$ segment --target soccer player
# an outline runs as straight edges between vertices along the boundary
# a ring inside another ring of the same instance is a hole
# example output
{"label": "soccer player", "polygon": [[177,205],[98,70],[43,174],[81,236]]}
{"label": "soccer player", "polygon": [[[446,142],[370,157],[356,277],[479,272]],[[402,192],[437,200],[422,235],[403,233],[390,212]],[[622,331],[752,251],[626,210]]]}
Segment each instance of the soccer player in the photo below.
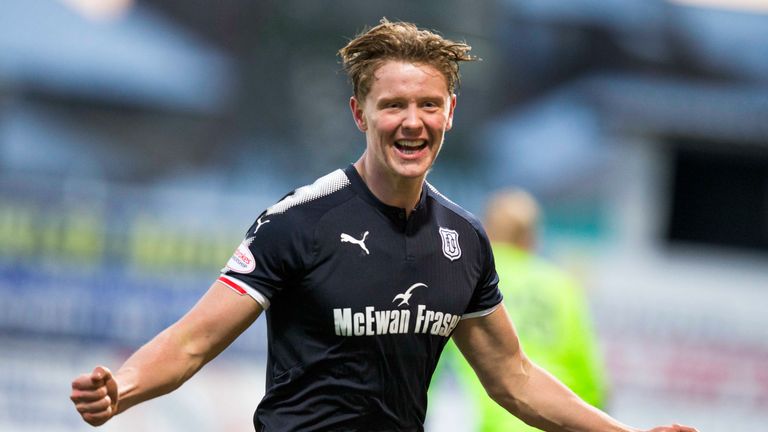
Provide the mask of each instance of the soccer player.
{"label": "soccer player", "polygon": [[[355,163],[298,189],[264,211],[248,231],[216,282],[187,314],[132,355],[114,375],[103,365],[73,380],[71,398],[84,420],[96,426],[134,405],[176,389],[227,346],[265,310],[268,328],[268,372],[265,396],[256,409],[253,422],[257,431],[423,431],[428,384],[446,340],[452,336],[496,401],[531,424],[552,431],[635,431],[587,404],[524,356],[501,299],[489,243],[478,221],[424,181],[454,120],[459,61],[471,60],[470,47],[406,23],[384,21],[358,36],[339,51],[354,87],[350,106],[356,126],[365,134],[366,149]],[[696,431],[684,426],[657,427],[653,432]]]}

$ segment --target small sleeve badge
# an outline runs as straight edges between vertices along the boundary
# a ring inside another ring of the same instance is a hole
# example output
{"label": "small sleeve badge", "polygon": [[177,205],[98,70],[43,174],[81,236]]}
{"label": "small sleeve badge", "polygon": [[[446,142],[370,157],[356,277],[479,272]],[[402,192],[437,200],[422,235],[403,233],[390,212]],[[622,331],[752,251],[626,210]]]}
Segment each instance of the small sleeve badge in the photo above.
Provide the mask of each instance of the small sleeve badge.
{"label": "small sleeve badge", "polygon": [[252,272],[255,268],[255,259],[249,248],[254,239],[253,237],[249,237],[242,242],[237,248],[227,263],[225,269],[228,269],[238,273],[246,274]]}

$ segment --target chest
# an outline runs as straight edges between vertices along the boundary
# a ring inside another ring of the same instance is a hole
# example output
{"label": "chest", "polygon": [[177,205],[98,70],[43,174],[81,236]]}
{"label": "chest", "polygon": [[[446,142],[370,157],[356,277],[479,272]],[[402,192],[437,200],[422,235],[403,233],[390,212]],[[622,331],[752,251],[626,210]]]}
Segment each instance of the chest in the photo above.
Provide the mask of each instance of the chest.
{"label": "chest", "polygon": [[350,324],[351,331],[376,331],[374,326],[387,324],[387,330],[405,330],[403,323],[395,324],[395,320],[408,321],[408,332],[448,332],[452,322],[463,314],[477,285],[481,269],[474,245],[474,233],[461,224],[438,218],[404,220],[400,222],[384,217],[373,210],[359,209],[318,223],[314,265],[307,273],[300,289],[303,300],[319,310],[333,311],[337,323]]}

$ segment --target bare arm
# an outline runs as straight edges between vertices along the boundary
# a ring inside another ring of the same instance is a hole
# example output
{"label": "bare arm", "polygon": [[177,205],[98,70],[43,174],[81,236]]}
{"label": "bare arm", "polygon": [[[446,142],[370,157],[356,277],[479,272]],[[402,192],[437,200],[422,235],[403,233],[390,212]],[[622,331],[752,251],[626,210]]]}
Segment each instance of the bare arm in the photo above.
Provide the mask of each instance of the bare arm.
{"label": "bare arm", "polygon": [[215,282],[208,291],[188,313],[134,353],[114,375],[104,367],[98,367],[90,374],[83,374],[73,381],[71,398],[84,420],[95,426],[102,424],[114,415],[144,401],[173,391],[196,373],[200,368],[219,354],[256,320],[262,310],[261,306],[249,296],[240,295],[220,282]]}
{"label": "bare arm", "polygon": [[[530,361],[521,349],[517,335],[505,309],[502,304],[496,311],[484,317],[462,320],[453,335],[454,341],[475,371],[490,397],[513,414],[532,426],[551,432],[639,432],[640,430],[625,425],[586,403],[551,375]],[[676,426],[652,428],[654,432],[674,431],[695,432],[693,428]]]}

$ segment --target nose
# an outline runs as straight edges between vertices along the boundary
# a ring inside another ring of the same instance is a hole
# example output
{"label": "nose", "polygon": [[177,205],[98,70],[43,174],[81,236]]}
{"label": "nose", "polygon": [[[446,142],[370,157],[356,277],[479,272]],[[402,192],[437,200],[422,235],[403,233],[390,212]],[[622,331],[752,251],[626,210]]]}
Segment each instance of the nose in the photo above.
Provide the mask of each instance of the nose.
{"label": "nose", "polygon": [[404,131],[413,132],[420,132],[423,124],[418,107],[414,105],[409,105],[407,110],[405,110],[403,120],[401,124]]}

